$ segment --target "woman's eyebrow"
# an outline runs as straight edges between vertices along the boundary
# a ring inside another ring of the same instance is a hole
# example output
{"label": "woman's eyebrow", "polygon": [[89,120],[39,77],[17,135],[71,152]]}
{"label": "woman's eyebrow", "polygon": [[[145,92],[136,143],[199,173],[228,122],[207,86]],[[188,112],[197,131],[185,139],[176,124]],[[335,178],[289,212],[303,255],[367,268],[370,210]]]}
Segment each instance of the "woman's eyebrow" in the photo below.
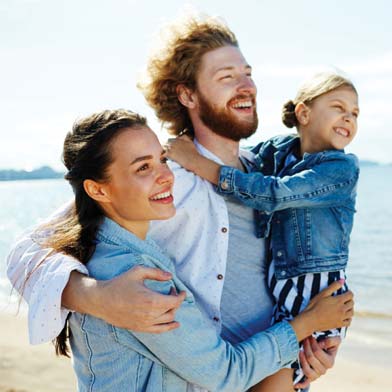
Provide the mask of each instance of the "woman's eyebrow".
{"label": "woman's eyebrow", "polygon": [[132,165],[138,162],[148,160],[153,158],[153,156],[151,155],[145,155],[147,156],[143,156],[135,158],[130,164],[131,165]]}

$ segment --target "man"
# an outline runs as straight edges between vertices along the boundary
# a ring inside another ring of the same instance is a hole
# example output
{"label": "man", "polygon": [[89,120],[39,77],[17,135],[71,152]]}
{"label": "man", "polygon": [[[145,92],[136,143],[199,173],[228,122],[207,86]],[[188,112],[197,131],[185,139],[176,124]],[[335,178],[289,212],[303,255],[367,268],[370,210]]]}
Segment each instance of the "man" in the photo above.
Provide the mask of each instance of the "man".
{"label": "man", "polygon": [[[179,277],[192,289],[198,302],[214,328],[221,332],[223,337],[234,344],[269,326],[272,309],[272,302],[266,288],[264,276],[266,247],[265,241],[255,236],[252,210],[216,194],[210,184],[174,164],[172,168],[176,176],[174,194],[177,213],[171,220],[153,224],[150,234],[174,259]],[[197,147],[205,155],[219,162],[248,171],[252,164],[252,154],[239,153],[239,141],[253,134],[257,128],[256,89],[251,76],[251,68],[244,59],[234,35],[224,24],[212,19],[201,20],[191,19],[176,27],[172,27],[172,35],[163,50],[150,60],[148,68],[149,81],[140,87],[160,120],[167,124],[171,134],[178,135],[184,130],[194,135]],[[99,317],[117,326],[139,331],[162,333],[179,326],[174,320],[176,310],[184,298],[183,294],[176,296],[165,296],[149,291],[143,284],[144,279],[166,280],[171,277],[157,270],[144,268],[133,270],[111,281],[98,282],[83,275],[87,271],[75,260],[65,255],[48,255],[50,250],[40,249],[28,238],[24,238],[9,256],[8,275],[13,283],[24,295],[30,306],[29,319],[31,343],[38,343],[54,338],[61,331],[67,312],[67,308]],[[336,350],[323,350],[336,342],[332,341],[324,347],[308,341],[305,347],[308,359],[301,355],[303,368],[309,380],[315,379],[333,364]],[[26,274],[32,275],[24,287]]]}

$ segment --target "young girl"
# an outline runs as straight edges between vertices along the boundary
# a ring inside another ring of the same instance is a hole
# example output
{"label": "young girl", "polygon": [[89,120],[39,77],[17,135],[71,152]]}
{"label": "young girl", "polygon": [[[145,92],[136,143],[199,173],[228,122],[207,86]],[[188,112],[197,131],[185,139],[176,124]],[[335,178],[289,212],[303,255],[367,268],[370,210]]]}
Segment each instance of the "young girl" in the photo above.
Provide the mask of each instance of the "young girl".
{"label": "young girl", "polygon": [[[351,292],[341,298],[332,298],[331,293],[341,287],[341,283],[336,282],[314,300],[304,312],[289,323],[282,322],[236,346],[222,340],[196,305],[193,295],[176,276],[172,261],[147,236],[149,221],[167,219],[175,214],[172,194],[173,176],[167,165],[162,148],[156,136],[147,125],[144,118],[134,113],[123,110],[99,112],[76,123],[64,142],[63,158],[68,171],[66,177],[75,192],[75,202],[71,209],[49,224],[52,235],[43,242],[55,251],[72,255],[86,265],[90,275],[99,280],[110,279],[133,267],[140,265],[158,268],[172,272],[172,281],[145,281],[149,288],[164,294],[184,291],[187,296],[175,315],[181,326],[170,332],[158,334],[139,333],[115,327],[100,319],[85,314],[73,313],[69,320],[69,334],[79,391],[184,391],[194,390],[190,382],[214,391],[246,390],[263,378],[292,362],[298,354],[298,342],[318,329],[349,325],[353,306]],[[57,339],[57,352],[67,355],[67,334],[65,329]]]}
{"label": "young girl", "polygon": [[[276,301],[274,322],[291,319],[304,309],[311,298],[333,281],[345,278],[344,270],[347,264],[349,237],[352,229],[357,182],[359,171],[357,158],[351,154],[345,154],[343,150],[353,139],[357,133],[358,99],[356,89],[350,81],[340,75],[323,73],[317,75],[301,87],[295,100],[287,102],[283,108],[282,122],[290,128],[296,126],[299,135],[279,136],[259,145],[254,149],[257,172],[246,174],[234,168],[219,165],[199,155],[190,139],[180,138],[168,145],[167,156],[191,171],[217,185],[218,192],[224,195],[230,195],[258,211],[258,235],[271,238],[270,253],[270,265],[268,273],[268,285]],[[298,361],[291,366],[295,370],[285,369],[261,383],[253,391],[281,392],[294,390],[292,385],[304,380]],[[339,328],[314,333],[314,337],[321,339],[328,336],[344,334]],[[337,293],[348,290],[346,286]]]}

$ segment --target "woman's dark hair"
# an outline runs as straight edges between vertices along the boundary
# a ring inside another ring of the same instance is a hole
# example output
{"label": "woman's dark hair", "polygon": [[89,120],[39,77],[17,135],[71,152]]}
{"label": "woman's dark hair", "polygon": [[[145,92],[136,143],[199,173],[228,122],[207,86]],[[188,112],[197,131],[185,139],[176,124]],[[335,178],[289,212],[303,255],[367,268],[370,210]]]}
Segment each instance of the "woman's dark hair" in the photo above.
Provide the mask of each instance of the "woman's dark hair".
{"label": "woman's dark hair", "polygon": [[[95,249],[95,239],[97,231],[103,217],[103,212],[97,203],[85,192],[83,182],[88,179],[103,182],[109,180],[108,173],[108,168],[114,159],[111,153],[111,145],[115,138],[123,131],[130,128],[139,128],[147,125],[145,118],[131,111],[121,110],[106,110],[102,112],[93,114],[76,122],[70,132],[66,136],[63,149],[63,161],[68,171],[64,178],[71,184],[75,197],[74,202],[67,212],[49,223],[37,228],[35,239],[43,246],[52,248],[54,252],[60,252],[74,257],[84,264],[90,259]],[[70,356],[67,342],[68,336],[68,322],[60,334],[54,341],[56,355]],[[51,233],[48,238],[44,238],[47,232]]]}

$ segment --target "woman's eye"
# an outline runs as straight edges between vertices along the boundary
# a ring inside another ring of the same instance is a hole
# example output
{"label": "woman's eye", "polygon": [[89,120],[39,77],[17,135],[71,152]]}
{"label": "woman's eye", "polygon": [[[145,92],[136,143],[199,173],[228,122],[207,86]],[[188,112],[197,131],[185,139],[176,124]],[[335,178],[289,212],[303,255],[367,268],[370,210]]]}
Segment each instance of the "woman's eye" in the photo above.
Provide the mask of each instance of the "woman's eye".
{"label": "woman's eye", "polygon": [[146,163],[144,164],[136,170],[138,171],[136,172],[139,172],[147,170],[149,167],[150,166]]}

